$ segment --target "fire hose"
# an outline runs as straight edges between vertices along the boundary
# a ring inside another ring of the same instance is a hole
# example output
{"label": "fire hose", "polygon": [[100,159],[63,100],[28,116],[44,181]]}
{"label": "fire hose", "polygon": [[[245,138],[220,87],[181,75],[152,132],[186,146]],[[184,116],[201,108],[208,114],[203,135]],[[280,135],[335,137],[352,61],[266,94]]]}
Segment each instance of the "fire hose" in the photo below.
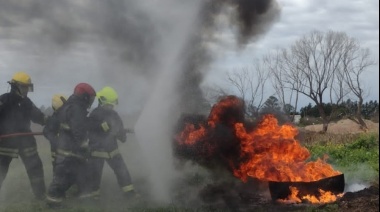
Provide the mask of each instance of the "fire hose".
{"label": "fire hose", "polygon": [[[25,132],[21,133],[14,133],[2,135],[0,135],[0,139],[5,138],[13,137],[24,136],[30,136],[39,135],[43,135],[43,132]],[[134,133],[134,130],[132,129],[127,128],[126,130],[125,128],[126,133]]]}
{"label": "fire hose", "polygon": [[0,139],[4,138],[15,137],[20,136],[24,136],[39,135],[43,135],[43,133],[41,132],[25,132],[23,133],[14,133],[10,134],[0,135]]}

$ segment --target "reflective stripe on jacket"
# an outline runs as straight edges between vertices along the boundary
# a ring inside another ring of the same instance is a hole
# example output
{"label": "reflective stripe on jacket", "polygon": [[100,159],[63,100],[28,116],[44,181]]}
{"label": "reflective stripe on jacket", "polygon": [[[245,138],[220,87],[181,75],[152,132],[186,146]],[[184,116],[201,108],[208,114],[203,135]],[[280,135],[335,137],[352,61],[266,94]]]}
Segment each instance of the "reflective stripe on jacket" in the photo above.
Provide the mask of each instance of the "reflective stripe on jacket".
{"label": "reflective stripe on jacket", "polygon": [[56,154],[59,155],[66,157],[74,157],[82,159],[84,159],[84,156],[83,156],[79,154],[74,153],[70,151],[68,151],[61,149],[57,149]]}
{"label": "reflective stripe on jacket", "polygon": [[110,152],[102,151],[92,151],[91,154],[92,157],[102,158],[106,159],[110,159],[119,154],[120,154],[119,148],[114,150]]}

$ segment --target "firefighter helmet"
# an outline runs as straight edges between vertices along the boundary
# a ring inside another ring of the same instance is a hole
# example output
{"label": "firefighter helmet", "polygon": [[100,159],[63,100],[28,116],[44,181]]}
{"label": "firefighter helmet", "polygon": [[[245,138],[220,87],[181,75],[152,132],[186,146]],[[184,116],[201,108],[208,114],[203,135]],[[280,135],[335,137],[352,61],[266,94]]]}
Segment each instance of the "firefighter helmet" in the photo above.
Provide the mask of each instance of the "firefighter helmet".
{"label": "firefighter helmet", "polygon": [[11,80],[11,83],[17,83],[28,84],[32,84],[31,81],[31,77],[27,74],[24,72],[18,72],[14,74]]}
{"label": "firefighter helmet", "polygon": [[86,83],[80,83],[76,85],[74,89],[74,95],[75,95],[83,99],[88,103],[88,107],[92,107],[91,106],[95,98],[96,94],[96,93],[93,87],[90,85]]}
{"label": "firefighter helmet", "polygon": [[11,77],[13,78],[9,81],[7,82],[12,86],[11,88],[18,94],[23,97],[26,97],[28,92],[33,92],[33,84],[31,81],[31,77],[27,74],[24,72],[17,72]]}
{"label": "firefighter helmet", "polygon": [[55,94],[54,96],[53,94],[52,101],[52,107],[55,112],[57,110],[66,102],[67,98],[65,95],[59,94]]}
{"label": "firefighter helmet", "polygon": [[103,105],[107,104],[112,105],[114,106],[118,104],[118,95],[116,91],[111,87],[107,86],[105,86],[98,92],[97,93],[97,97],[99,101],[100,104]]}

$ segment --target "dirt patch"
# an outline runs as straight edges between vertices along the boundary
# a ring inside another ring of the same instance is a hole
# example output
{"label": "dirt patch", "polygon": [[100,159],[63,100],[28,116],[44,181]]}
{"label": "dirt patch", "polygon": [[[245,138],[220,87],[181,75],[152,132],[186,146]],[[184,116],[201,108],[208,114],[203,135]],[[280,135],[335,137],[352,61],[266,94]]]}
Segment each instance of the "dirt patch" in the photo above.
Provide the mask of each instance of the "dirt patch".
{"label": "dirt patch", "polygon": [[338,202],[339,207],[340,211],[379,211],[379,189],[378,185],[376,185],[357,192],[347,192]]}
{"label": "dirt patch", "polygon": [[243,212],[248,211],[340,211],[344,212],[353,211],[379,211],[379,188],[377,184],[356,192],[347,192],[339,199],[336,202],[323,204],[311,204],[306,202],[294,204],[285,204],[272,201],[265,193],[260,192],[256,189],[242,190],[237,187],[237,189],[233,189],[225,185],[208,185],[202,192],[203,199],[206,203],[209,203],[209,209],[220,211],[239,211]]}
{"label": "dirt patch", "polygon": [[[361,130],[360,125],[353,121],[349,119],[344,119],[343,120],[339,120],[339,121],[334,123],[330,123],[328,127],[327,133],[338,134],[345,134],[349,133],[351,134],[365,132],[375,132],[379,133],[379,123],[375,123],[369,120],[365,120],[366,124],[368,128],[367,131]],[[314,125],[310,125],[303,128],[306,130],[311,131],[318,132],[322,131],[322,124],[318,124]]]}

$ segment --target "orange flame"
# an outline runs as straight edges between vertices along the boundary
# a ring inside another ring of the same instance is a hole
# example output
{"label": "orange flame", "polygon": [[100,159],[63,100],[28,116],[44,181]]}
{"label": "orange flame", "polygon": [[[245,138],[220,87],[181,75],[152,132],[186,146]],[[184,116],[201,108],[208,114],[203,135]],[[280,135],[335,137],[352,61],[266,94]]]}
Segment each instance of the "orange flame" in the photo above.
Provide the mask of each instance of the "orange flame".
{"label": "orange flame", "polygon": [[335,171],[331,165],[327,164],[325,160],[319,159],[314,162],[305,162],[310,156],[310,152],[297,141],[295,137],[298,133],[296,128],[287,124],[279,126],[276,118],[272,115],[266,115],[254,131],[247,133],[241,123],[235,124],[236,135],[241,141],[241,157],[246,157],[249,159],[241,164],[238,168],[234,170],[234,175],[246,181],[248,176],[256,178],[261,180],[283,182],[287,181],[294,182],[307,182],[316,181],[328,177],[335,176],[341,174],[339,171]]}
{"label": "orange flame", "polygon": [[[277,120],[274,115],[269,114],[264,116],[257,126],[253,130],[247,131],[244,118],[244,102],[238,98],[233,96],[229,96],[221,100],[218,104],[214,105],[206,122],[198,125],[190,124],[186,124],[183,130],[177,135],[175,139],[180,146],[193,146],[197,145],[196,150],[200,153],[209,157],[222,155],[221,158],[225,159],[234,175],[245,182],[251,177],[264,181],[287,182],[312,182],[342,174],[326,162],[327,157],[313,161],[307,161],[310,157],[310,152],[295,139],[299,131],[290,124],[279,125]],[[330,192],[321,191],[321,197],[315,198],[311,196],[297,197],[298,192],[297,188],[293,188],[289,201],[301,202],[303,198],[308,199],[310,203],[325,201],[329,201],[335,196]],[[218,148],[218,145],[224,144],[224,137],[213,137],[218,125],[223,125],[225,130],[229,131],[233,136],[233,140],[228,148]],[[238,150],[237,154],[231,154],[230,146]],[[217,152],[222,149],[223,153]]]}
{"label": "orange flame", "polygon": [[291,192],[291,194],[286,198],[288,199],[278,199],[277,202],[288,204],[295,203],[301,203],[302,201],[303,200],[313,204],[329,203],[337,201],[337,199],[343,196],[343,193],[341,194],[336,195],[329,191],[325,191],[321,189],[318,189],[320,194],[319,197],[318,197],[314,195],[306,195],[300,198],[298,196],[299,191],[296,187],[290,186],[289,188]]}
{"label": "orange flame", "polygon": [[180,143],[181,144],[191,145],[195,144],[195,142],[200,140],[201,138],[205,136],[206,132],[205,126],[204,128],[202,125],[200,129],[195,129],[195,126],[192,124],[186,124],[185,128],[180,134],[177,139]]}

